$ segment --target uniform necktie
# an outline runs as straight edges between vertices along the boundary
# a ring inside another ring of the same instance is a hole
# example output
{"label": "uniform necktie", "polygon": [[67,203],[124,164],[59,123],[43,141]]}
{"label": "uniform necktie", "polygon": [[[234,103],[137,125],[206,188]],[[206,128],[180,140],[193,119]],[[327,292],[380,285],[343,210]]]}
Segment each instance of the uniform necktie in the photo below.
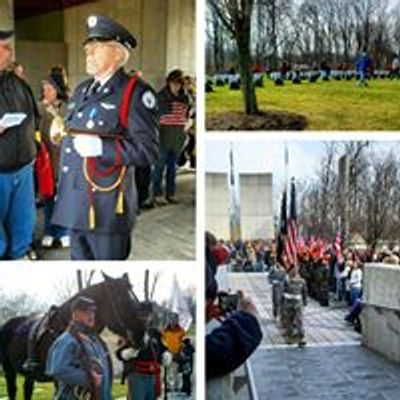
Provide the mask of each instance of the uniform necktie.
{"label": "uniform necktie", "polygon": [[87,91],[85,98],[87,99],[89,98],[98,92],[98,90],[100,87],[100,83],[99,81],[95,81],[89,88]]}

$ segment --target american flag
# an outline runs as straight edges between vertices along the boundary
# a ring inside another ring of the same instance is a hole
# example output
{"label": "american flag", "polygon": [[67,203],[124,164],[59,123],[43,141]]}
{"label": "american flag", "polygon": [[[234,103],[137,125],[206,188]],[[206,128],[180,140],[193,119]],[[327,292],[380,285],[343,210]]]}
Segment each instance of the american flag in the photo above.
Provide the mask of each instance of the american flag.
{"label": "american flag", "polygon": [[278,247],[277,252],[278,258],[282,263],[284,258],[286,266],[297,266],[298,240],[297,217],[295,184],[294,179],[293,178],[291,183],[289,220],[287,217],[287,194],[285,189],[283,193],[281,207],[280,226],[280,230],[278,238]]}
{"label": "american flag", "polygon": [[176,101],[172,101],[169,114],[165,114],[160,117],[160,121],[161,125],[170,126],[185,126],[187,122],[188,118],[188,112],[189,106],[184,103]]}

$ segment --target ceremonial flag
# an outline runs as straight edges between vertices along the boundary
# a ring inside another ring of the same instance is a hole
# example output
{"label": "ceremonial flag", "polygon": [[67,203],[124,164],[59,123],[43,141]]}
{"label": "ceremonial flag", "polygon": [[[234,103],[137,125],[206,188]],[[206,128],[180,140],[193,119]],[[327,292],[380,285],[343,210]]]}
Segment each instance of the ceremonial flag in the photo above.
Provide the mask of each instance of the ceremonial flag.
{"label": "ceremonial flag", "polygon": [[287,196],[286,189],[285,187],[282,197],[281,205],[280,222],[278,237],[277,250],[277,259],[281,264],[285,264],[283,262],[283,257],[285,250],[285,242],[288,230],[287,227]]}
{"label": "ceremonial flag", "polygon": [[230,227],[231,241],[234,243],[241,239],[240,208],[240,196],[239,179],[239,175],[235,167],[234,160],[233,148],[231,145],[230,152],[230,159],[229,182],[230,204]]}
{"label": "ceremonial flag", "polygon": [[188,303],[186,300],[175,275],[172,288],[172,292],[169,307],[171,311],[179,315],[179,322],[182,327],[187,331],[188,331],[193,320]]}
{"label": "ceremonial flag", "polygon": [[285,254],[290,265],[297,265],[297,253],[298,251],[297,246],[298,240],[297,217],[296,194],[295,185],[295,181],[293,177],[291,182],[290,203],[290,210],[288,226],[287,239],[285,243]]}

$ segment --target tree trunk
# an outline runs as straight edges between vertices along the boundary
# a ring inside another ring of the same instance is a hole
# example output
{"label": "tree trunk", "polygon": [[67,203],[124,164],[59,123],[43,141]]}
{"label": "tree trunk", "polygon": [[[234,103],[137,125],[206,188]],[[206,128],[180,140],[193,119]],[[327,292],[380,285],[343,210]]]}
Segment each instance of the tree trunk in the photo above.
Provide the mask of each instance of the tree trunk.
{"label": "tree trunk", "polygon": [[245,109],[245,113],[249,115],[254,115],[258,113],[257,103],[251,68],[252,64],[250,48],[250,27],[249,27],[236,38],[238,50],[240,74],[242,83],[242,92],[244,97]]}

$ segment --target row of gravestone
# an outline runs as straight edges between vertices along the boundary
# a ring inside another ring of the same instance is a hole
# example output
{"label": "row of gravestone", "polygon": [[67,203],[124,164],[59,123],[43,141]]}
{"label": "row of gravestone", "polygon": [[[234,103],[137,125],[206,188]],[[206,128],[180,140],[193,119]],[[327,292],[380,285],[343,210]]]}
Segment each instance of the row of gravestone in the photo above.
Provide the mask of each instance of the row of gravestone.
{"label": "row of gravestone", "polygon": [[[256,87],[264,87],[264,77],[266,77],[274,82],[276,86],[283,86],[286,81],[290,81],[294,84],[301,84],[303,80],[314,84],[317,80],[326,81],[343,81],[341,80],[349,81],[356,79],[358,80],[360,76],[358,72],[354,70],[348,70],[344,71],[340,70],[333,70],[329,72],[322,70],[314,70],[310,71],[289,71],[284,74],[280,72],[272,72],[268,74],[258,73],[253,73],[253,82]],[[217,74],[213,77],[206,80],[206,92],[209,93],[214,91],[214,86],[220,87],[228,85],[230,90],[240,90],[241,86],[240,74]],[[383,79],[394,78],[394,75],[390,71],[384,70],[375,70],[373,74],[366,77],[369,79]]]}

